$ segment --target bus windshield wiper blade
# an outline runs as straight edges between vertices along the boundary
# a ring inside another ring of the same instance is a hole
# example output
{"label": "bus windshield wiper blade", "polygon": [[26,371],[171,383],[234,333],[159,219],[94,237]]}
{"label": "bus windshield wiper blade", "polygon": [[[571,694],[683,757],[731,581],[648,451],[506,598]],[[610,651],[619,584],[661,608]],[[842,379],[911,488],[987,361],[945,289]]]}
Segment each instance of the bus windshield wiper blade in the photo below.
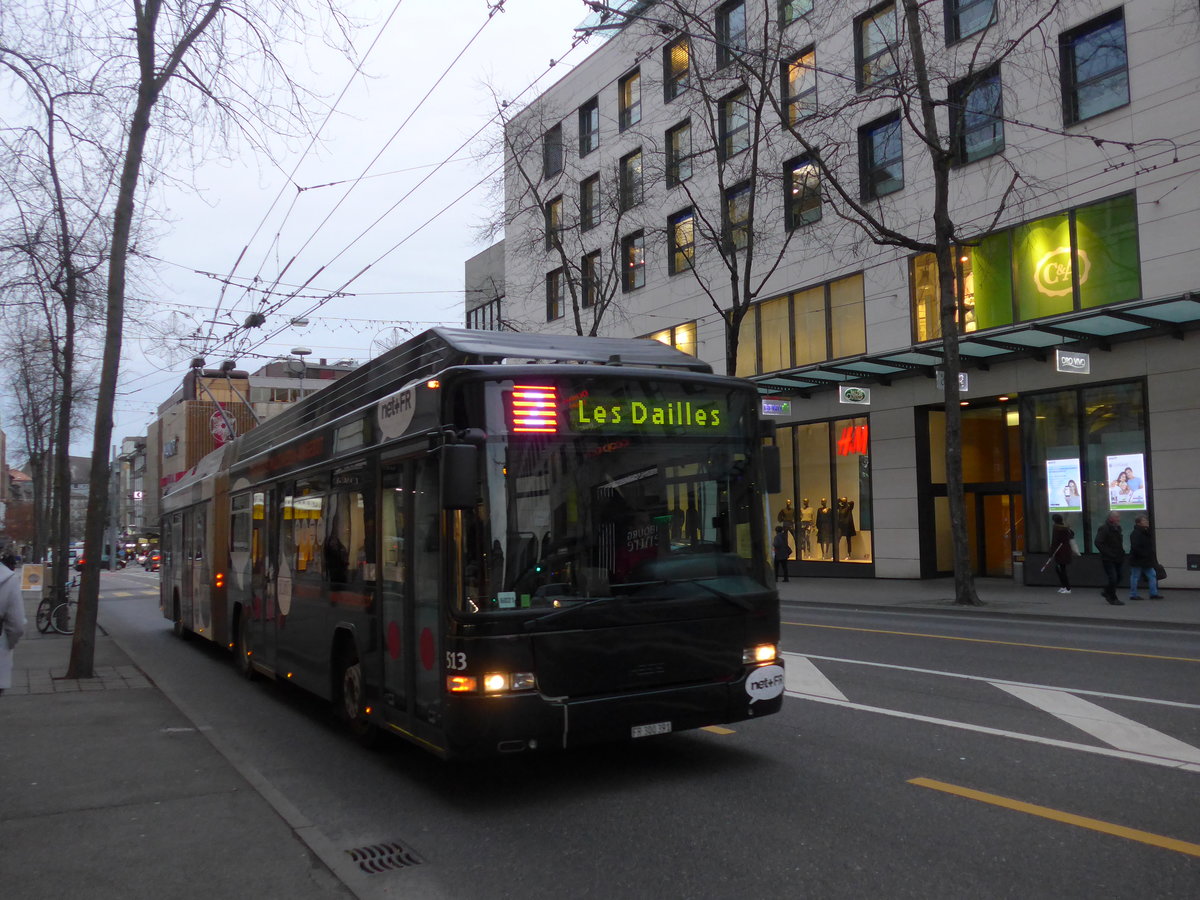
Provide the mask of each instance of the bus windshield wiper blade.
{"label": "bus windshield wiper blade", "polygon": [[618,599],[611,596],[601,596],[587,599],[580,603],[567,606],[552,610],[544,614],[530,619],[524,623],[525,630],[535,630],[544,624],[555,621],[574,613],[608,603]]}

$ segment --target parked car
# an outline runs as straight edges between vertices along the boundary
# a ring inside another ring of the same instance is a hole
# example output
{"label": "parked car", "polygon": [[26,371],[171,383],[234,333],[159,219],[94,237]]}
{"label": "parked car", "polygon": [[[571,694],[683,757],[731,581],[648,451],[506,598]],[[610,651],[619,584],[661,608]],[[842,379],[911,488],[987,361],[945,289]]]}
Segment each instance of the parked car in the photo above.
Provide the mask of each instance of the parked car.
{"label": "parked car", "polygon": [[[111,557],[107,554],[104,554],[101,559],[100,568],[105,569],[110,569],[114,568]],[[85,558],[81,553],[75,564],[76,571],[82,571],[85,565]],[[115,568],[119,570],[125,568],[126,564],[125,560],[117,557]]]}
{"label": "parked car", "polygon": [[161,555],[159,551],[153,551],[145,556],[143,563],[144,568],[149,571],[158,571],[161,567]]}

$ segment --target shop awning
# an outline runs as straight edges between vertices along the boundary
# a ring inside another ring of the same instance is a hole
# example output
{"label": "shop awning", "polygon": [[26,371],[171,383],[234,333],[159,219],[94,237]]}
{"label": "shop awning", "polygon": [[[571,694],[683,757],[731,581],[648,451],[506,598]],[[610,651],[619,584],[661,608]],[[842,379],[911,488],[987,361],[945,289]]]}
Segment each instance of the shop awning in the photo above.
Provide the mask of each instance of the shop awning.
{"label": "shop awning", "polygon": [[[1046,360],[1055,348],[1108,351],[1116,343],[1167,335],[1182,340],[1187,331],[1200,330],[1200,297],[1189,292],[1179,297],[1148,301],[1140,300],[960,335],[959,346],[963,370],[988,370],[994,365],[1027,358]],[[939,339],[896,351],[855,356],[750,377],[763,395],[807,395],[845,383],[889,385],[893,378],[922,374],[932,379],[944,364],[943,341]]]}

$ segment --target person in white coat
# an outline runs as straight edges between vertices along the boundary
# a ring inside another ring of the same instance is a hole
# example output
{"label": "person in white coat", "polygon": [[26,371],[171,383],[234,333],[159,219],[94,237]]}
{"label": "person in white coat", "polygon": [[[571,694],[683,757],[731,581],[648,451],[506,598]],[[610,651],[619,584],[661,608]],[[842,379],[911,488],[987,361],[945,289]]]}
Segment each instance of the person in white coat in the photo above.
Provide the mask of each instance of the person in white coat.
{"label": "person in white coat", "polygon": [[23,635],[27,622],[17,574],[6,566],[0,565],[0,694],[12,684],[13,650]]}

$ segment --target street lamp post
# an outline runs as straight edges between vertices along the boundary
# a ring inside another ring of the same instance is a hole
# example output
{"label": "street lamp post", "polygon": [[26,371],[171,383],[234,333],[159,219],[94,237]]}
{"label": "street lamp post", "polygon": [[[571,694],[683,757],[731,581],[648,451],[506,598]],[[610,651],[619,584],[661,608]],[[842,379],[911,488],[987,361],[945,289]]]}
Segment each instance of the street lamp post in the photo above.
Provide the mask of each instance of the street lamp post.
{"label": "street lamp post", "polygon": [[300,367],[299,372],[300,384],[299,395],[299,399],[303,399],[304,395],[304,378],[306,370],[306,364],[304,358],[312,353],[311,349],[304,347],[297,347],[292,349],[291,354],[299,358]]}

